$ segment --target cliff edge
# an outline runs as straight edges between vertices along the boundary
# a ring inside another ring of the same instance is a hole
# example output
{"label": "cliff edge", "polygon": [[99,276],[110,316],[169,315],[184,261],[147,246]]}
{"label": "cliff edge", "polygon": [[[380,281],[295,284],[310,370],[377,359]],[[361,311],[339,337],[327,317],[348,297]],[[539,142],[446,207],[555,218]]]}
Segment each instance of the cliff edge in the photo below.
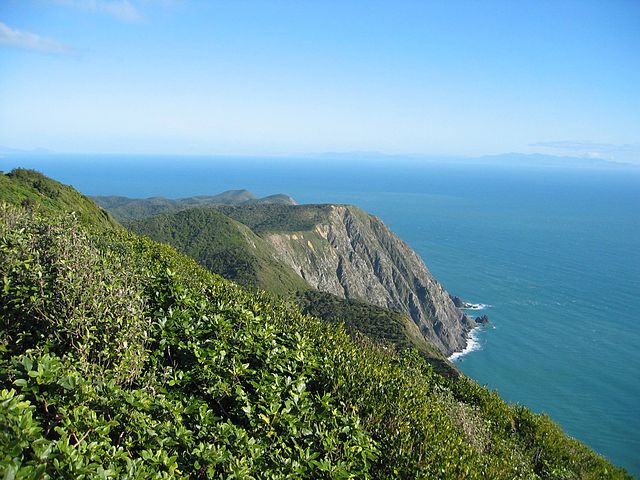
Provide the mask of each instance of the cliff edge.
{"label": "cliff edge", "polygon": [[269,231],[262,233],[263,238],[272,246],[280,261],[288,265],[314,288],[348,299],[357,299],[409,315],[418,326],[421,332],[446,355],[464,349],[468,332],[476,326],[475,322],[454,305],[448,293],[431,274],[419,256],[378,218],[367,214],[357,207],[340,205],[306,207],[322,209],[323,215],[317,215],[318,222],[308,231]]}

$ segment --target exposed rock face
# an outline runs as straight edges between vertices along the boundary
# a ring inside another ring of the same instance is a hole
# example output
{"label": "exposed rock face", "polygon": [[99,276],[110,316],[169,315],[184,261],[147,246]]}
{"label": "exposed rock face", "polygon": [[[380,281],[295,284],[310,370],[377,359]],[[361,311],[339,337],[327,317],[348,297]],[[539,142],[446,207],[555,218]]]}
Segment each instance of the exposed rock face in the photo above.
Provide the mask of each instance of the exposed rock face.
{"label": "exposed rock face", "polygon": [[465,303],[457,296],[451,296],[451,298],[455,306],[459,308],[464,308]]}
{"label": "exposed rock face", "polygon": [[419,256],[403,241],[386,227],[382,221],[352,206],[333,205],[313,231],[289,233],[267,233],[263,236],[274,248],[280,260],[290,266],[311,285],[319,290],[332,293],[341,297],[361,300],[410,315],[425,336],[430,340],[446,355],[462,350],[466,344],[466,334],[477,324],[457,307],[443,287],[432,276]]}

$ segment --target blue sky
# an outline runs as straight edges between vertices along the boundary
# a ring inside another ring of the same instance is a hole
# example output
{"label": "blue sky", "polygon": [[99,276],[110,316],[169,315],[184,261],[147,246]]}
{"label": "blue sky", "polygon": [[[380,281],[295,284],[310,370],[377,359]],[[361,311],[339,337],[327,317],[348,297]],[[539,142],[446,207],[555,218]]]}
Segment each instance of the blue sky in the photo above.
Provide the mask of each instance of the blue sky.
{"label": "blue sky", "polygon": [[440,155],[478,155],[517,152],[591,156],[640,163],[640,2],[636,1],[390,1],[323,1],[55,0],[0,0],[0,145],[20,149],[45,148],[60,152],[238,154],[288,154],[330,151],[370,151]]}

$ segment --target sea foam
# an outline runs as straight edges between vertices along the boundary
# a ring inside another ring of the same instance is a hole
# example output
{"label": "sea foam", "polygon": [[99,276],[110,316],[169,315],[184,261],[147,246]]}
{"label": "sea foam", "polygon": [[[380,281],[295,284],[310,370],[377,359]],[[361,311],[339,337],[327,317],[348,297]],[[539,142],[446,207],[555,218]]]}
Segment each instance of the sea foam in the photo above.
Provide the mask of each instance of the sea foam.
{"label": "sea foam", "polygon": [[481,327],[477,327],[472,329],[469,333],[467,337],[467,343],[464,349],[459,352],[455,352],[450,356],[448,358],[449,361],[454,362],[466,355],[481,348],[481,345],[478,338],[477,333],[480,328]]}
{"label": "sea foam", "polygon": [[488,304],[481,304],[483,303],[476,304],[470,303],[466,303],[464,307],[465,310],[472,310],[476,311],[478,310],[482,310],[486,308],[490,308],[492,306]]}

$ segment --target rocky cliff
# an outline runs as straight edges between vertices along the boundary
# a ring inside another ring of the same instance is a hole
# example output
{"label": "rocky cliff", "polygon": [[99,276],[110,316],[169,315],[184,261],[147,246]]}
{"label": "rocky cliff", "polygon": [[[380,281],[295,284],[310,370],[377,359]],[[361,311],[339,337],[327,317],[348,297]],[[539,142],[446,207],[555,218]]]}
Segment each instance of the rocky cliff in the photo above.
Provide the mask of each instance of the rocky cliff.
{"label": "rocky cliff", "polygon": [[[419,328],[423,336],[445,355],[465,349],[468,333],[477,323],[467,317],[430,273],[418,255],[380,220],[353,206],[337,205],[296,205],[274,202],[246,202],[240,205],[216,205],[215,210],[197,205],[183,205],[184,211],[127,222],[130,229],[175,246],[215,272],[240,283],[278,293],[295,293],[305,288],[294,288],[301,276],[311,288],[346,299],[362,301],[408,315]],[[141,206],[144,211],[152,200],[130,199],[120,216],[127,218],[138,215]],[[240,232],[239,226],[249,229],[255,238],[251,240]],[[229,223],[229,217],[237,222]]]}
{"label": "rocky cliff", "polygon": [[465,348],[467,334],[477,324],[454,305],[448,293],[432,276],[418,255],[380,220],[353,206],[330,205],[326,206],[302,206],[293,208],[310,208],[321,209],[322,214],[313,215],[317,222],[312,229],[300,231],[264,231],[262,236],[274,249],[279,259],[288,265],[311,285],[321,291],[332,293],[343,298],[362,300],[380,306],[408,314],[418,326],[423,334],[446,355]]}

